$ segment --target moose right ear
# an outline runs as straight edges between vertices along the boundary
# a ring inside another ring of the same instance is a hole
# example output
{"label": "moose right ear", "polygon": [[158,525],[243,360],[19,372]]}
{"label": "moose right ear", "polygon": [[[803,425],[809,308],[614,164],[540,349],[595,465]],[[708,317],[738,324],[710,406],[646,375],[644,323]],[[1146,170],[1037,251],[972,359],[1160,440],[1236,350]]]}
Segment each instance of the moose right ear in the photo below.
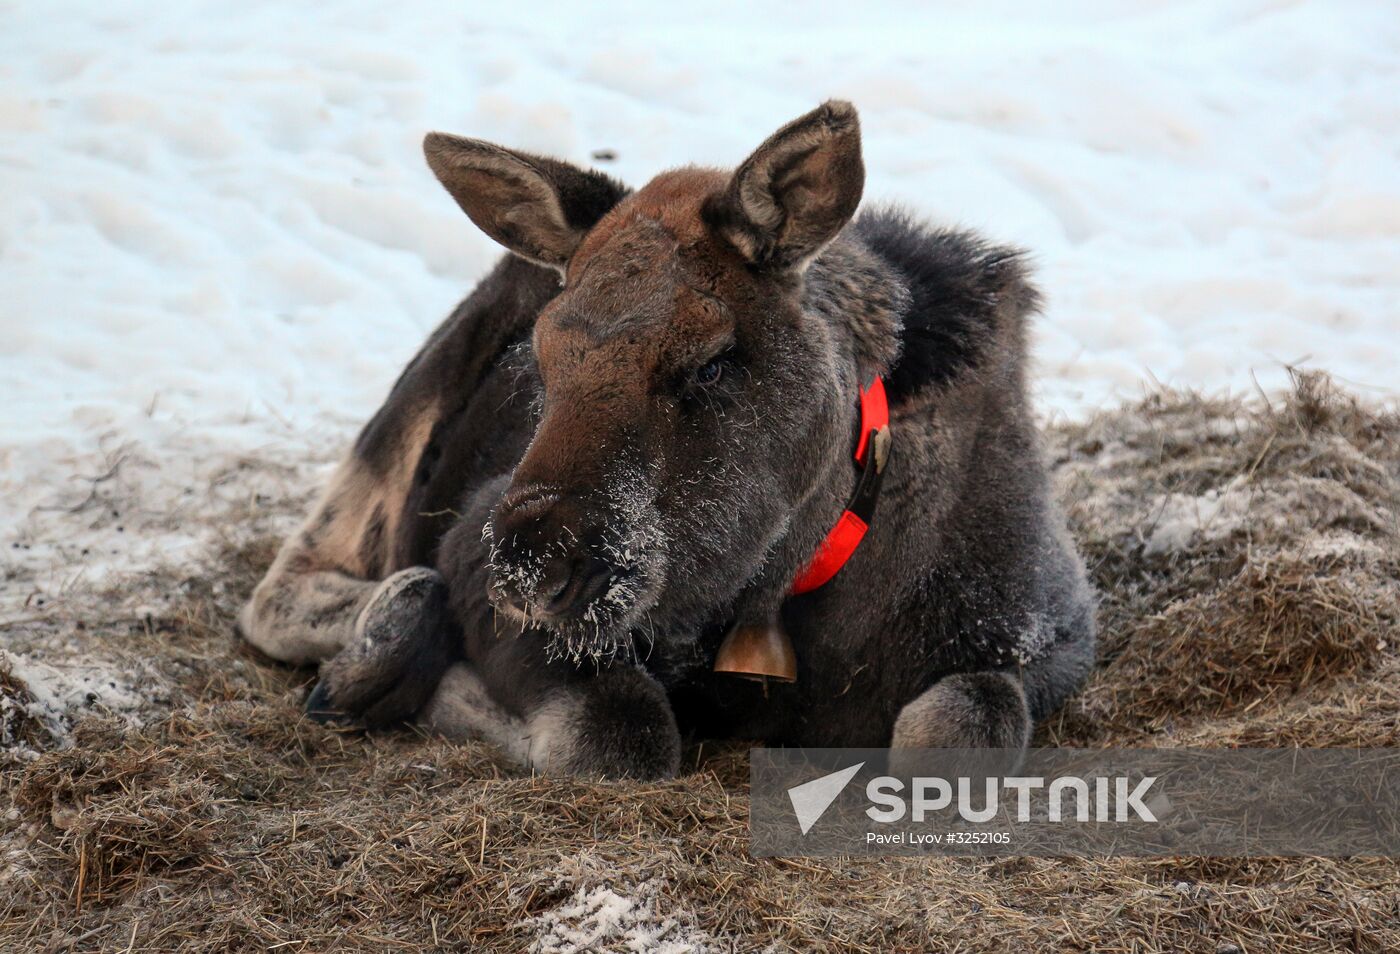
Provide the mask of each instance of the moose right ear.
{"label": "moose right ear", "polygon": [[738,253],[755,266],[801,271],[841,230],[857,210],[865,183],[857,112],[849,102],[833,100],[780,128],[738,167],[725,192],[715,197],[706,209],[709,223]]}
{"label": "moose right ear", "polygon": [[517,152],[486,142],[433,131],[425,137],[423,147],[427,161],[435,175],[475,224],[508,250],[536,263],[563,270],[585,235],[628,192],[622,185],[601,173],[584,170],[557,160]]}

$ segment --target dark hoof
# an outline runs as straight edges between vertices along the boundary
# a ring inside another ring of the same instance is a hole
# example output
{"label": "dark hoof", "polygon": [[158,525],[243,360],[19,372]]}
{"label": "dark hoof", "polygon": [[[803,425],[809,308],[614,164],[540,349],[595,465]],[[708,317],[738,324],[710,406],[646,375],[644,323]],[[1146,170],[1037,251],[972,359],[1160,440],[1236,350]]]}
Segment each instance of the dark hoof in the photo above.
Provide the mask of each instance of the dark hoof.
{"label": "dark hoof", "polygon": [[345,714],[339,711],[332,701],[326,681],[318,681],[308,696],[305,703],[305,714],[312,720],[322,724],[343,724],[346,720]]}
{"label": "dark hoof", "polygon": [[320,723],[363,725],[366,729],[390,725],[410,719],[429,697],[452,658],[452,629],[447,616],[445,586],[436,572],[417,566],[395,574],[381,584],[357,620],[353,638],[343,651],[322,665],[318,683],[306,701],[306,714]]}

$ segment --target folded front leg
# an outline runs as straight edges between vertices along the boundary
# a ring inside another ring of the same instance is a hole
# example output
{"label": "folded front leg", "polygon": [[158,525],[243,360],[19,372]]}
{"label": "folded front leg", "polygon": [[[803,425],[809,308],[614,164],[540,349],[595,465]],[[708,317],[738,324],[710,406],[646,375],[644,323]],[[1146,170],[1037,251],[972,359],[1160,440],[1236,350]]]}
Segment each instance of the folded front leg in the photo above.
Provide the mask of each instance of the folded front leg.
{"label": "folded front leg", "polygon": [[468,664],[452,667],[420,717],[424,724],[450,737],[481,737],[493,743],[521,767],[542,773],[607,778],[660,778],[674,775],[679,767],[680,737],[671,705],[661,684],[630,660],[578,664],[552,656],[548,633],[496,614],[486,598],[486,558],[478,524],[466,519],[445,537],[439,555],[439,567],[448,581],[450,611],[463,632]]}
{"label": "folded front leg", "polygon": [[[467,663],[453,664],[419,717],[423,725],[451,739],[479,738],[491,743],[519,767],[542,774],[596,778],[658,779],[674,776],[679,767],[680,738],[671,708],[660,685],[643,671],[629,665],[601,671],[585,680],[564,682],[518,706],[499,699],[475,668]],[[513,687],[506,687],[501,696],[508,698]]]}
{"label": "folded front leg", "polygon": [[990,671],[948,675],[903,707],[896,721],[890,747],[898,749],[938,748],[943,749],[1009,749],[1019,751],[1027,745],[1032,727],[1029,711],[1020,679],[1010,672]]}
{"label": "folded front leg", "polygon": [[422,566],[399,571],[378,585],[355,619],[353,634],[343,649],[321,667],[320,680],[305,704],[308,715],[321,720],[348,719],[372,728],[410,719],[430,697],[454,656],[460,655],[458,633],[446,609],[446,588],[436,571]]}

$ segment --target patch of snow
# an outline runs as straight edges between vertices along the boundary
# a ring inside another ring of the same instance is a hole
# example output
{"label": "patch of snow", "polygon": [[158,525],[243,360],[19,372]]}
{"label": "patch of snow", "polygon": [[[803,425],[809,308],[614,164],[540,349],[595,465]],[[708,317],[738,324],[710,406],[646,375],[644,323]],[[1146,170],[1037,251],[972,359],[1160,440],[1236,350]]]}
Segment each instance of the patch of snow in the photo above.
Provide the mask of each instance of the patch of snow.
{"label": "patch of snow", "polygon": [[1376,557],[1382,555],[1383,550],[1380,544],[1357,534],[1343,530],[1317,533],[1305,539],[1301,554],[1306,558]]}
{"label": "patch of snow", "polygon": [[[74,712],[97,712],[125,717],[131,724],[140,725],[138,712],[149,702],[143,690],[132,677],[99,664],[89,664],[73,661],[54,666],[24,654],[0,649],[0,668],[4,668],[27,689],[30,700],[20,704],[26,713],[37,721],[59,742],[65,740]],[[0,699],[0,704],[15,704],[7,699]]]}
{"label": "patch of snow", "polygon": [[1170,494],[1157,497],[1148,511],[1154,515],[1144,547],[1145,555],[1156,555],[1183,550],[1194,543],[1224,539],[1245,523],[1252,500],[1252,491],[1244,486],[1234,484],[1222,489],[1213,489],[1201,495]]}
{"label": "patch of snow", "polygon": [[368,416],[427,333],[498,256],[424,168],[418,144],[425,130],[446,129],[600,166],[634,185],[683,162],[735,164],[777,126],[829,96],[847,96],[861,108],[870,201],[900,200],[934,221],[973,226],[1033,250],[1049,305],[1036,327],[1037,392],[1047,412],[1075,414],[1137,392],[1148,373],[1165,383],[1243,389],[1284,384],[1281,362],[1308,359],[1349,381],[1389,388],[1397,358],[1393,307],[1400,295],[1400,169],[1392,147],[1400,136],[1400,20],[1386,4],[1239,2],[1142,6],[1127,12],[1080,0],[1035,10],[994,2],[963,9],[866,4],[857,22],[729,2],[661,13],[631,4],[494,6],[489,14],[422,0],[325,12],[267,3],[211,11],[140,0],[116,8],[70,3],[9,6],[0,33],[0,258],[1,495],[7,520],[85,466],[85,449],[100,435],[157,449],[196,433],[237,454],[289,433],[345,439]]}
{"label": "patch of snow", "polygon": [[[296,447],[269,443],[259,458],[228,457],[217,445],[191,436],[155,451],[133,440],[109,449],[99,443],[78,456],[77,472],[61,484],[33,489],[40,504],[26,513],[0,506],[11,534],[9,545],[0,549],[0,665],[28,689],[27,698],[0,698],[0,728],[21,710],[40,725],[57,745],[64,745],[74,720],[87,713],[102,713],[139,725],[143,712],[170,703],[168,682],[153,676],[139,649],[128,645],[127,634],[138,631],[184,597],[185,574],[196,576],[220,544],[241,542],[257,535],[289,531],[300,517],[294,510],[327,471],[328,453],[313,440]],[[25,755],[16,738],[0,738],[0,747]]]}
{"label": "patch of snow", "polygon": [[658,908],[664,903],[655,880],[638,885],[631,894],[621,894],[606,885],[576,888],[571,898],[550,911],[532,918],[528,924],[535,930],[530,950],[536,954],[563,954],[586,950],[618,950],[649,954],[696,954],[717,949],[713,939],[693,926],[693,917],[685,913],[664,915]]}

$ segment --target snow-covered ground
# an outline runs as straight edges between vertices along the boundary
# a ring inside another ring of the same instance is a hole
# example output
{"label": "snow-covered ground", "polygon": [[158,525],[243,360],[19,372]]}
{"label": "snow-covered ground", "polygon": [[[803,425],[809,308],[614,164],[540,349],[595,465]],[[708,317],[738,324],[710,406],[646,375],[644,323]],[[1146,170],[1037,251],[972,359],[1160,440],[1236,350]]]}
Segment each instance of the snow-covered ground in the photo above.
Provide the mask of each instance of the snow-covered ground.
{"label": "snow-covered ground", "polygon": [[[464,5],[409,0],[337,5],[131,2],[0,4],[0,541],[25,570],[4,595],[26,599],[114,566],[134,567],[202,540],[175,504],[235,459],[324,462],[374,408],[421,339],[498,255],[432,179],[418,152],[424,130],[457,131],[587,163],[601,149],[616,155],[596,163],[632,183],[679,162],[734,164],[776,126],[831,95],[853,99],[862,111],[871,199],[896,199],[939,221],[970,225],[1034,251],[1049,304],[1036,336],[1037,390],[1046,413],[1075,415],[1140,389],[1145,379],[1217,389],[1281,384],[1284,363],[1304,360],[1380,393],[1392,383],[1400,342],[1400,12],[1393,3],[1301,2],[1055,3],[1028,14],[1000,4],[851,6],[715,4],[657,19],[658,4]],[[150,527],[133,534],[130,515],[93,504],[115,479],[127,482]]]}

